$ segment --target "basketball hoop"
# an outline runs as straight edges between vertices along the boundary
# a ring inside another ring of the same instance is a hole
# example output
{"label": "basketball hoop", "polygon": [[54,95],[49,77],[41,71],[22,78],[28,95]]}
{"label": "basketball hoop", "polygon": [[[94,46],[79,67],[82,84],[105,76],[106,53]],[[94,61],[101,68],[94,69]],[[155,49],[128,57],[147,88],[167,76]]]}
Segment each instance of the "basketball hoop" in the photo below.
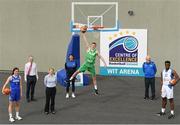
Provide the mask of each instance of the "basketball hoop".
{"label": "basketball hoop", "polygon": [[93,30],[97,30],[102,29],[105,27],[103,26],[95,25],[91,27]]}

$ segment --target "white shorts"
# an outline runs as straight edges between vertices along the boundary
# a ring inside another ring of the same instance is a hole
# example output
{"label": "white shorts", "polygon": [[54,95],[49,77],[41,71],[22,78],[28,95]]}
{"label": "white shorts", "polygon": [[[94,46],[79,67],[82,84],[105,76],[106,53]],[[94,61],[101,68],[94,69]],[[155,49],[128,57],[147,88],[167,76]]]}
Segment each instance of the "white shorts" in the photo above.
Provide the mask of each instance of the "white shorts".
{"label": "white shorts", "polygon": [[170,89],[167,85],[163,85],[162,88],[162,93],[161,94],[162,98],[165,98],[170,99],[174,98],[173,93],[173,88],[174,90],[173,85]]}

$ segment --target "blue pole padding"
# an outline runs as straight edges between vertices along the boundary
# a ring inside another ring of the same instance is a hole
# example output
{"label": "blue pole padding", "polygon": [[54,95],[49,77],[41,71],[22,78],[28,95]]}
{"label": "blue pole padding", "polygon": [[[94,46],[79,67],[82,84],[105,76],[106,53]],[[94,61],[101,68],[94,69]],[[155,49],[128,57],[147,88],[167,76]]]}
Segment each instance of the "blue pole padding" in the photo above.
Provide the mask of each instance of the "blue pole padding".
{"label": "blue pole padding", "polygon": [[[73,34],[69,43],[66,56],[66,60],[65,60],[67,63],[69,56],[69,55],[73,55],[74,56],[74,60],[76,61],[78,69],[80,66],[80,38],[79,34]],[[57,80],[60,85],[65,86],[66,86],[66,72],[64,68],[62,69],[60,69],[57,73]],[[83,74],[83,85],[87,85],[89,84],[89,80],[88,76]]]}

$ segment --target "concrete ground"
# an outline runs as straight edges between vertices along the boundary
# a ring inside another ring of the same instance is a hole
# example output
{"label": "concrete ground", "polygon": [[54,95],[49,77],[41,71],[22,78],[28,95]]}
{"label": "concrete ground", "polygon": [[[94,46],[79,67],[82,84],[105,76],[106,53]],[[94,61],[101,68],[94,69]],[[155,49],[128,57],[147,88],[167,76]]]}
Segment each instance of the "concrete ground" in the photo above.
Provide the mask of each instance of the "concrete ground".
{"label": "concrete ground", "polygon": [[[40,73],[40,78],[36,86],[35,99],[36,97],[37,101],[28,103],[26,102],[25,95],[26,87],[24,82],[23,85],[23,98],[21,102],[21,107],[20,114],[24,119],[21,121],[17,121],[14,123],[25,124],[23,123],[30,124],[67,124],[104,124],[167,124],[180,123],[180,85],[175,86],[175,111],[176,115],[175,119],[169,120],[167,118],[169,111],[169,102],[167,108],[167,115],[162,117],[155,116],[155,113],[159,112],[161,106],[160,89],[160,85],[159,78],[156,79],[156,91],[157,99],[153,101],[151,100],[144,100],[144,79],[139,77],[108,77],[98,76],[97,79],[100,95],[96,96],[93,93],[93,89],[92,85],[85,87],[80,87],[76,88],[76,98],[74,99],[71,98],[67,99],[65,97],[65,89],[59,85],[57,86],[56,105],[56,110],[57,112],[54,116],[53,114],[45,115],[43,111],[44,106],[45,102],[45,88],[43,84],[44,73]],[[8,123],[8,114],[7,110],[8,102],[8,96],[0,94],[0,124]],[[0,89],[9,74],[10,73],[0,73]]]}

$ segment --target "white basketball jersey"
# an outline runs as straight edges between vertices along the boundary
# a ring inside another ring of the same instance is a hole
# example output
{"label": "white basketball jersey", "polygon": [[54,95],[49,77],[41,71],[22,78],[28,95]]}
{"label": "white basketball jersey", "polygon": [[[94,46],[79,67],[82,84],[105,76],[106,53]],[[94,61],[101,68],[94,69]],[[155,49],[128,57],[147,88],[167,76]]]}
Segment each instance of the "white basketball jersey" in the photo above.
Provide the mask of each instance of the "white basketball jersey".
{"label": "white basketball jersey", "polygon": [[168,85],[172,79],[174,77],[172,76],[173,70],[171,69],[167,70],[167,72],[164,68],[162,75],[163,77],[163,85]]}

